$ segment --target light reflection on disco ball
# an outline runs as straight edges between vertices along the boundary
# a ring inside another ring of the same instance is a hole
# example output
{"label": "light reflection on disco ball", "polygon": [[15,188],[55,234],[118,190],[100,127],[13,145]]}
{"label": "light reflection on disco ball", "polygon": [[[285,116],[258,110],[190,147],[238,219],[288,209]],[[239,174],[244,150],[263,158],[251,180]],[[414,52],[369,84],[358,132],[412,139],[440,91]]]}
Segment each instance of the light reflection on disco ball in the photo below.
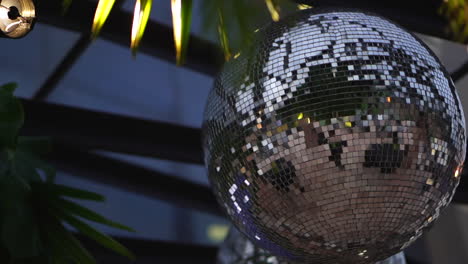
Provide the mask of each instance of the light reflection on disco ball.
{"label": "light reflection on disco ball", "polygon": [[396,254],[415,240],[430,226],[453,196],[465,156],[465,122],[459,98],[449,75],[434,54],[416,37],[385,19],[371,14],[351,11],[309,9],[260,30],[252,49],[224,67],[209,96],[204,119],[204,151],[209,175],[216,197],[235,225],[255,243],[276,255],[307,263],[372,263]]}
{"label": "light reflection on disco ball", "polygon": [[[274,256],[269,252],[256,246],[238,231],[234,228],[231,228],[228,236],[221,246],[217,258],[217,264],[292,264],[294,263],[279,259],[278,257]],[[378,264],[406,264],[404,253],[401,252],[383,261],[375,263]]]}

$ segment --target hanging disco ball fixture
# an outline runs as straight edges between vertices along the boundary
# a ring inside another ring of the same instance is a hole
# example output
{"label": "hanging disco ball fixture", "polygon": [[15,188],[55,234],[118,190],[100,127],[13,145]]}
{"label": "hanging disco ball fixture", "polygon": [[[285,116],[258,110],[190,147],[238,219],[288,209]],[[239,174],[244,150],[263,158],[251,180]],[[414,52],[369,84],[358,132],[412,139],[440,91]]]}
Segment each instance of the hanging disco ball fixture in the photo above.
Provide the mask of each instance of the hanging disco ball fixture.
{"label": "hanging disco ball fixture", "polygon": [[[221,245],[217,258],[217,264],[292,264],[294,263],[282,260],[263,249],[256,246],[243,235],[234,228],[231,228],[227,238]],[[378,262],[374,264],[406,264],[405,256],[403,252],[401,252],[381,262]]]}
{"label": "hanging disco ball fixture", "polygon": [[0,0],[0,36],[8,38],[20,38],[24,36],[29,33],[32,29],[35,22],[36,15],[35,12],[35,6],[33,0]]}
{"label": "hanging disco ball fixture", "polygon": [[393,23],[374,14],[350,10],[308,9],[266,27],[257,33],[256,40],[249,51],[227,64],[216,80],[207,102],[203,126],[205,159],[212,187],[219,202],[236,226],[257,245],[277,255],[299,263],[374,263],[396,254],[416,240],[438,217],[451,200],[459,181],[466,148],[465,122],[461,103],[449,74],[430,49],[415,36]]}

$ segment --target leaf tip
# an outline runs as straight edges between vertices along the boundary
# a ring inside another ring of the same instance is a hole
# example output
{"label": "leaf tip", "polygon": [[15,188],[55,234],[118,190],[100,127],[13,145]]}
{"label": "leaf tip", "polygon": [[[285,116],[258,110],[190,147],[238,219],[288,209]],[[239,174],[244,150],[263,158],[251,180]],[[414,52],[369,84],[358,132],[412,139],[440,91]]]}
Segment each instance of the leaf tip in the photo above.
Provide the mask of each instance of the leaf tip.
{"label": "leaf tip", "polygon": [[13,93],[16,89],[18,86],[19,85],[15,82],[9,82],[11,83],[7,83],[1,86],[0,85],[0,89],[6,92],[13,94]]}

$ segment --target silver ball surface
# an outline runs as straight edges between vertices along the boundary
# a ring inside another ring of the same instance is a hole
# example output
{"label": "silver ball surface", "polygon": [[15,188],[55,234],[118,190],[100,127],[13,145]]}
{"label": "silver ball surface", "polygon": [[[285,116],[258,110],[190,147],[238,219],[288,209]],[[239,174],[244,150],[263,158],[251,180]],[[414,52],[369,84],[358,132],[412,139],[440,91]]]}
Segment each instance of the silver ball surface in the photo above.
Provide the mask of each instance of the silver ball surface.
{"label": "silver ball surface", "polygon": [[[217,257],[217,264],[295,264],[295,263],[280,259],[269,252],[256,246],[238,231],[234,228],[231,228],[227,237],[220,247]],[[383,261],[374,264],[406,264],[405,254],[401,252]]]}
{"label": "silver ball surface", "polygon": [[260,30],[251,49],[226,65],[216,81],[207,103],[203,125],[205,160],[214,192],[219,202],[236,226],[257,245],[279,256],[304,263],[374,263],[396,254],[413,242],[429,227],[451,200],[458,184],[466,149],[465,121],[461,104],[450,76],[436,57],[418,38],[390,21],[369,13],[345,10],[325,11],[309,9]]}

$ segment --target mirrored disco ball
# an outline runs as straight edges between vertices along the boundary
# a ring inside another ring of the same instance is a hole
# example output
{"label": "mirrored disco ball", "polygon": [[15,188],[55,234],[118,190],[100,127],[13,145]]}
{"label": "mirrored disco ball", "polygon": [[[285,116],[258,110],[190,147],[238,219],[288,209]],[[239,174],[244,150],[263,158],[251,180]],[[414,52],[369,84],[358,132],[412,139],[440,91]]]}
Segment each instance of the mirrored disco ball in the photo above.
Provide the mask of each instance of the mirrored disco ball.
{"label": "mirrored disco ball", "polygon": [[[256,246],[237,230],[235,228],[231,228],[228,236],[219,249],[217,260],[217,264],[294,264],[285,260],[282,260],[263,249]],[[405,256],[403,252],[401,252],[383,261],[376,263],[377,264],[406,264]]]}
{"label": "mirrored disco ball", "polygon": [[416,37],[388,20],[372,14],[349,10],[308,9],[256,32],[256,40],[249,51],[227,64],[217,79],[208,99],[204,119],[204,142],[205,160],[215,196],[235,225],[257,245],[279,256],[303,263],[373,263],[398,253],[421,235],[433,222],[450,201],[458,184],[466,147],[465,122],[461,105],[452,80],[435,55]]}

